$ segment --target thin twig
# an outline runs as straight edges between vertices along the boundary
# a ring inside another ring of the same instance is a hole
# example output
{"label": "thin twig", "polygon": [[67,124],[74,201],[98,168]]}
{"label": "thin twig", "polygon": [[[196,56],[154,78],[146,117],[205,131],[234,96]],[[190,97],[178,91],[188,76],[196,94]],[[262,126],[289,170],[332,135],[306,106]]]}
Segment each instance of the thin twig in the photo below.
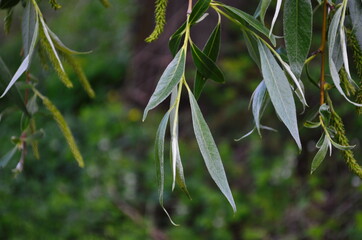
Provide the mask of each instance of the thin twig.
{"label": "thin twig", "polygon": [[319,51],[321,52],[322,56],[321,68],[320,83],[320,105],[323,105],[325,100],[325,91],[324,87],[325,83],[325,67],[326,55],[325,48],[326,44],[327,20],[327,13],[328,1],[326,0],[324,0],[323,7],[323,17],[322,34],[321,47],[320,45]]}

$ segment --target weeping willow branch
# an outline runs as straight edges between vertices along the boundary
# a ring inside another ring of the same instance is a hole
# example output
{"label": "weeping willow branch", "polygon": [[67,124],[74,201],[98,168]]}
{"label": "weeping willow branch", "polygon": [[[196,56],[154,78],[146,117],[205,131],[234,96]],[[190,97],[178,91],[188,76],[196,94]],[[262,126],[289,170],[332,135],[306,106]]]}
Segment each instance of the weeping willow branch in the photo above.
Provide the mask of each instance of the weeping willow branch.
{"label": "weeping willow branch", "polygon": [[323,105],[325,100],[325,91],[324,87],[325,83],[325,71],[326,53],[325,48],[326,44],[327,24],[327,13],[328,1],[326,0],[324,0],[323,7],[323,19],[322,32],[322,36],[321,45],[319,49],[322,55],[321,71],[320,80],[320,105]]}
{"label": "weeping willow branch", "polygon": [[164,29],[164,27],[166,23],[166,12],[168,0],[156,0],[155,17],[155,22],[156,24],[154,29],[150,36],[145,39],[146,42],[151,42],[156,40],[160,36]]}

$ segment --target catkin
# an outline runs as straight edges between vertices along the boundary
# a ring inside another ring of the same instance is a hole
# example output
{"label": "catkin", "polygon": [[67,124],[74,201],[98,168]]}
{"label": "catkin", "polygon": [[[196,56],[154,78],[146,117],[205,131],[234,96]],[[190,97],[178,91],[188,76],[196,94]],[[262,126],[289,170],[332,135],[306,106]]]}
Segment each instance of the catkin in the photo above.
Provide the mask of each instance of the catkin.
{"label": "catkin", "polygon": [[339,76],[341,81],[341,84],[345,91],[348,97],[349,96],[354,95],[356,93],[356,89],[355,88],[352,84],[348,78],[348,77],[347,73],[344,67],[342,67],[339,72]]}
{"label": "catkin", "polygon": [[95,97],[95,93],[90,84],[82,68],[79,63],[75,57],[69,54],[63,53],[63,56],[65,59],[73,69],[79,80],[82,86],[89,96],[89,97],[93,98]]}
{"label": "catkin", "polygon": [[156,0],[155,6],[156,4],[155,13],[155,22],[156,24],[154,29],[150,36],[145,39],[146,42],[151,42],[155,40],[160,36],[164,29],[166,22],[166,12],[168,0]]}
{"label": "catkin", "polygon": [[41,46],[43,49],[47,54],[49,59],[53,66],[53,67],[61,81],[65,84],[65,86],[69,88],[73,87],[73,85],[72,83],[60,64],[48,40],[45,35],[41,27],[41,30],[39,31],[40,35],[40,40]]}
{"label": "catkin", "polygon": [[47,109],[51,112],[54,119],[57,123],[67,142],[74,157],[78,163],[80,167],[84,167],[84,161],[82,156],[78,148],[74,138],[69,127],[64,118],[60,112],[56,107],[48,98],[37,93],[42,100]]}
{"label": "catkin", "polygon": [[[345,130],[343,122],[339,115],[334,111],[332,109],[331,121],[331,125],[335,128],[336,132],[336,138],[339,144],[343,145],[344,146],[349,146],[349,141],[345,134]],[[352,150],[348,149],[343,151],[342,152],[344,159],[349,168],[359,177],[362,179],[362,169],[355,158]]]}
{"label": "catkin", "polygon": [[[352,50],[353,54],[353,59],[357,70],[357,74],[360,80],[359,85],[360,87],[357,93],[356,102],[362,104],[362,51],[354,32],[350,31],[346,31],[347,34],[348,44]],[[357,107],[357,112],[358,114],[362,114],[362,109],[361,107]]]}

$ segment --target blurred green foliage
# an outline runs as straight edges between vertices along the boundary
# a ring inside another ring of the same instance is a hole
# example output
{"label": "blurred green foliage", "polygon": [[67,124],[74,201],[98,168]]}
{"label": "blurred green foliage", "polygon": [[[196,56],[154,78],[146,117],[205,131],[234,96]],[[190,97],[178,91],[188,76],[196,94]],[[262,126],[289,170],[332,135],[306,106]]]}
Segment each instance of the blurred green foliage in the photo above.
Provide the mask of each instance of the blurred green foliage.
{"label": "blurred green foliage", "polygon": [[[191,197],[191,201],[178,190],[171,192],[171,176],[166,174],[165,205],[180,227],[172,226],[158,204],[158,199],[153,147],[154,137],[161,115],[154,110],[145,123],[141,123],[141,108],[126,101],[122,94],[126,73],[132,53],[131,48],[131,37],[132,17],[137,9],[129,0],[116,1],[110,9],[102,9],[97,1],[63,2],[64,11],[48,12],[50,27],[72,48],[83,50],[94,49],[91,55],[79,57],[96,92],[97,98],[91,102],[79,86],[69,90],[64,89],[53,73],[39,69],[39,58],[33,65],[35,74],[44,84],[43,92],[52,99],[64,114],[72,129],[85,159],[86,165],[84,169],[78,168],[60,132],[46,110],[37,118],[37,125],[46,132],[45,138],[40,141],[41,160],[36,160],[29,151],[23,173],[15,177],[11,171],[16,165],[18,154],[5,169],[0,169],[0,239],[188,239],[286,239],[359,239],[362,234],[362,192],[361,181],[349,172],[338,153],[334,153],[314,175],[309,175],[309,166],[315,150],[312,139],[319,133],[302,131],[305,153],[300,156],[286,131],[275,117],[266,117],[263,123],[281,130],[277,133],[263,132],[262,140],[255,134],[240,143],[231,141],[251,128],[251,113],[247,111],[248,99],[259,80],[257,71],[249,56],[224,53],[221,65],[226,74],[227,84],[221,87],[211,84],[205,90],[204,96],[201,100],[201,107],[216,138],[238,209],[235,215],[208,175],[191,130],[189,109],[182,109],[180,150],[184,163],[186,179]],[[18,53],[20,48],[19,19],[15,19],[14,28],[5,41],[1,39],[0,55],[5,56],[11,69],[15,69],[20,59]],[[0,152],[3,156],[11,147],[10,137],[18,134],[21,114],[4,115],[0,125]],[[360,120],[347,125],[348,130],[356,136],[362,136],[362,124]],[[344,119],[349,119],[348,108],[341,104],[341,110],[346,109]],[[227,43],[225,49],[235,49],[233,43]],[[170,167],[167,163],[165,173],[170,173]]]}

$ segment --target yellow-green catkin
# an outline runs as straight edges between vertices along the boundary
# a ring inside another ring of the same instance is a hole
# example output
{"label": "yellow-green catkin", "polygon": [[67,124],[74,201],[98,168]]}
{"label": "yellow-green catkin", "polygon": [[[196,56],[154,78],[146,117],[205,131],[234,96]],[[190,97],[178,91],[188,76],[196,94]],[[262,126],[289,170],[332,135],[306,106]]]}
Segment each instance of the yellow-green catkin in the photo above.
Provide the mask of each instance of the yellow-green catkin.
{"label": "yellow-green catkin", "polygon": [[64,53],[63,56],[65,59],[73,69],[79,80],[82,86],[89,96],[89,97],[93,98],[95,97],[95,93],[90,84],[80,64],[75,57],[69,54]]}
{"label": "yellow-green catkin", "polygon": [[153,31],[150,35],[150,36],[145,39],[146,42],[151,42],[155,40],[160,36],[164,29],[166,22],[166,12],[168,0],[156,0],[155,6],[155,27]]}
{"label": "yellow-green catkin", "polygon": [[64,118],[60,112],[52,102],[46,97],[42,95],[38,92],[35,93],[42,99],[43,103],[50,112],[51,112],[54,119],[57,123],[67,142],[74,157],[78,163],[80,167],[84,167],[84,161],[82,156],[78,148],[74,138],[70,129]]}
{"label": "yellow-green catkin", "polygon": [[343,88],[348,96],[354,95],[356,93],[356,89],[355,88],[349,80],[348,77],[347,73],[344,67],[342,67],[339,72],[339,76],[341,81],[342,88]]}
{"label": "yellow-green catkin", "polygon": [[50,5],[51,3],[52,8],[56,10],[61,8],[61,6],[62,5],[58,4],[57,0],[49,0]]}
{"label": "yellow-green catkin", "polygon": [[13,8],[11,8],[7,10],[7,13],[4,19],[4,28],[5,34],[9,34],[11,25],[12,24],[13,14]]}
{"label": "yellow-green catkin", "polygon": [[107,0],[100,0],[100,1],[105,8],[106,6],[106,8],[110,7],[110,2]]}
{"label": "yellow-green catkin", "polygon": [[[36,159],[39,160],[40,158],[39,150],[38,146],[38,142],[37,140],[33,140],[32,142],[31,140],[31,144],[33,152],[33,153]],[[32,134],[35,133],[36,129],[36,124],[34,119],[33,117],[30,121],[30,130]]]}
{"label": "yellow-green catkin", "polygon": [[[349,141],[345,134],[345,130],[343,122],[339,115],[333,110],[332,109],[331,121],[331,125],[335,128],[336,132],[336,138],[339,144],[343,145],[344,146],[350,146]],[[343,156],[345,161],[348,166],[356,175],[362,179],[362,168],[357,162],[357,161],[354,156],[353,151],[349,149],[350,150],[346,150],[342,151]]]}
{"label": "yellow-green catkin", "polygon": [[[356,37],[354,32],[350,31],[346,31],[347,34],[348,44],[352,50],[354,62],[357,70],[357,74],[359,78],[359,85],[360,87],[357,93],[356,102],[362,104],[362,51],[358,41]],[[358,114],[362,114],[362,109],[361,107],[357,107],[357,110]]]}
{"label": "yellow-green catkin", "polygon": [[65,86],[69,88],[73,87],[73,85],[68,76],[60,64],[50,44],[48,41],[47,37],[46,37],[44,32],[41,27],[39,32],[40,38],[40,40],[41,46],[45,52],[46,52],[51,63],[60,80],[64,83]]}

